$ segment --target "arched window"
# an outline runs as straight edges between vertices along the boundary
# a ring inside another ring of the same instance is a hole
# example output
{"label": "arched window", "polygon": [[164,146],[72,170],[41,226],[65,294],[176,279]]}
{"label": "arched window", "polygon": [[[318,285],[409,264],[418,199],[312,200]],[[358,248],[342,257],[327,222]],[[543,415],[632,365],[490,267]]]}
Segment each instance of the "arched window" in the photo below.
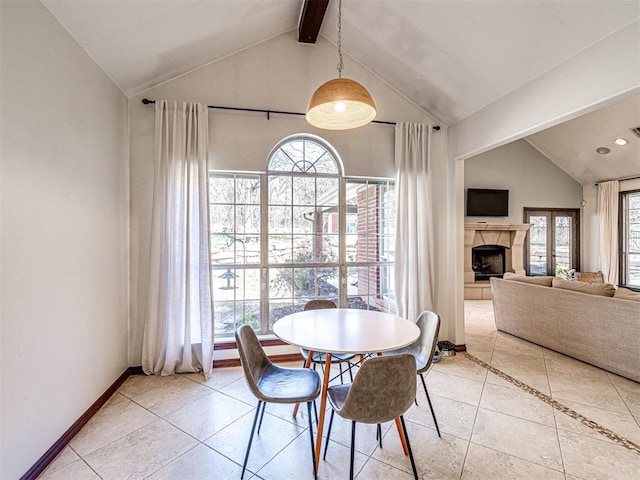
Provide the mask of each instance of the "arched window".
{"label": "arched window", "polygon": [[283,172],[302,173],[325,174],[342,174],[342,164],[335,150],[327,143],[318,137],[306,134],[304,135],[295,135],[285,138],[274,148],[269,157],[267,168],[267,172]]}
{"label": "arched window", "polygon": [[303,309],[305,302],[314,299],[330,299],[341,307],[395,311],[392,288],[395,207],[394,196],[394,182],[389,179],[351,178],[344,176],[342,161],[333,147],[321,138],[306,133],[283,138],[271,151],[267,159],[265,173],[211,172],[211,233],[215,331],[218,338],[232,335],[239,324],[249,324],[260,333],[269,333],[275,321],[283,316]]}

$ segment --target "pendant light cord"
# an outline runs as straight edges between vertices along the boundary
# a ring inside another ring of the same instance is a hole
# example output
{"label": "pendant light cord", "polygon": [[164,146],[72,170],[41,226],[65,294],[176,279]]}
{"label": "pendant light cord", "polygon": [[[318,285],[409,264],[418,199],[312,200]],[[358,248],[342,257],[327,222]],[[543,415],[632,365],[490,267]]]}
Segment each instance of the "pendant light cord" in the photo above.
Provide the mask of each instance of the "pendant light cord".
{"label": "pendant light cord", "polygon": [[341,36],[341,14],[342,0],[339,0],[338,5],[338,32],[337,39],[338,53],[339,61],[337,65],[338,77],[341,78],[341,74],[343,67],[342,45]]}

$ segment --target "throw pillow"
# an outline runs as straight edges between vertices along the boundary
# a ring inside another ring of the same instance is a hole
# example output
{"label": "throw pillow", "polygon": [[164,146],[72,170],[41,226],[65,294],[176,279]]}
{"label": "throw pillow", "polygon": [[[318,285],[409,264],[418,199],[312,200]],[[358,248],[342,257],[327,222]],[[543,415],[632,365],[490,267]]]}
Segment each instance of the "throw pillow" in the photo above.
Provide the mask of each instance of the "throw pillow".
{"label": "throw pillow", "polygon": [[552,281],[554,277],[550,276],[527,276],[517,275],[513,273],[505,273],[503,278],[508,280],[515,281],[543,286],[552,287]]}
{"label": "throw pillow", "polygon": [[570,281],[555,277],[553,280],[552,285],[554,288],[558,288],[576,291],[584,293],[609,297],[613,297],[615,292],[615,288],[612,284],[606,283],[589,283],[578,281]]}
{"label": "throw pillow", "polygon": [[574,269],[570,269],[566,267],[558,266],[556,266],[556,272],[555,276],[568,280],[575,280],[576,278],[576,270]]}
{"label": "throw pillow", "polygon": [[640,302],[640,292],[636,292],[627,288],[619,287],[614,294],[614,298],[618,298],[635,301]]}
{"label": "throw pillow", "polygon": [[600,271],[597,272],[575,272],[575,280],[588,283],[604,283],[603,273]]}

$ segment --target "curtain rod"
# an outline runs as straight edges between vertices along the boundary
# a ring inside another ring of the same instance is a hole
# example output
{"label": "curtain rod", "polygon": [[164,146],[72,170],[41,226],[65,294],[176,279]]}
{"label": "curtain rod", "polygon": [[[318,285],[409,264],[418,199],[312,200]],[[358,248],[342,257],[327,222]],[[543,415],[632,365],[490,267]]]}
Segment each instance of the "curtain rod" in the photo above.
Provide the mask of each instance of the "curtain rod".
{"label": "curtain rod", "polygon": [[[206,105],[210,109],[216,109],[238,111],[252,112],[259,113],[266,113],[268,121],[270,118],[271,113],[277,114],[290,115],[304,116],[306,113],[283,111],[276,110],[254,109],[250,108],[234,107],[218,106]],[[383,124],[388,125],[396,125],[396,122],[381,121],[377,120],[373,120],[371,123]],[[144,97],[141,101],[144,105],[155,104],[155,100],[151,100]],[[438,131],[442,128],[438,125],[432,127],[433,131]]]}
{"label": "curtain rod", "polygon": [[[617,180],[618,181],[626,181],[640,179],[640,176],[629,176],[631,177],[627,177],[618,179]],[[597,182],[593,185],[597,186],[601,183],[603,183],[610,180],[602,180]],[[611,180],[616,180],[615,178]]]}

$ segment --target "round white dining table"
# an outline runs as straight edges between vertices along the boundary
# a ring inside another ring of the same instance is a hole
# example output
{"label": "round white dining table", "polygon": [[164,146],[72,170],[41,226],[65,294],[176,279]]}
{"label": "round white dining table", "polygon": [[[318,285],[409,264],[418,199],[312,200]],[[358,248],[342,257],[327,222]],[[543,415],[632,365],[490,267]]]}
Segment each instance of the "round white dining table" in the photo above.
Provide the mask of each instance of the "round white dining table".
{"label": "round white dining table", "polygon": [[[420,330],[415,323],[398,316],[382,312],[356,309],[337,309],[329,308],[297,312],[278,319],[273,327],[274,334],[287,343],[310,350],[305,367],[309,367],[314,352],[325,352],[326,356],[316,443],[316,466],[319,463],[328,385],[330,376],[331,353],[380,353],[408,346],[417,340],[420,334]],[[396,423],[405,454],[408,452],[398,419]],[[292,416],[297,415],[297,404]]]}
{"label": "round white dining table", "polygon": [[415,323],[395,315],[382,312],[356,309],[332,309],[311,310],[294,313],[281,318],[274,324],[273,331],[279,338],[288,343],[317,352],[338,353],[356,353],[383,352],[404,347],[412,343],[418,338],[420,331]]}

